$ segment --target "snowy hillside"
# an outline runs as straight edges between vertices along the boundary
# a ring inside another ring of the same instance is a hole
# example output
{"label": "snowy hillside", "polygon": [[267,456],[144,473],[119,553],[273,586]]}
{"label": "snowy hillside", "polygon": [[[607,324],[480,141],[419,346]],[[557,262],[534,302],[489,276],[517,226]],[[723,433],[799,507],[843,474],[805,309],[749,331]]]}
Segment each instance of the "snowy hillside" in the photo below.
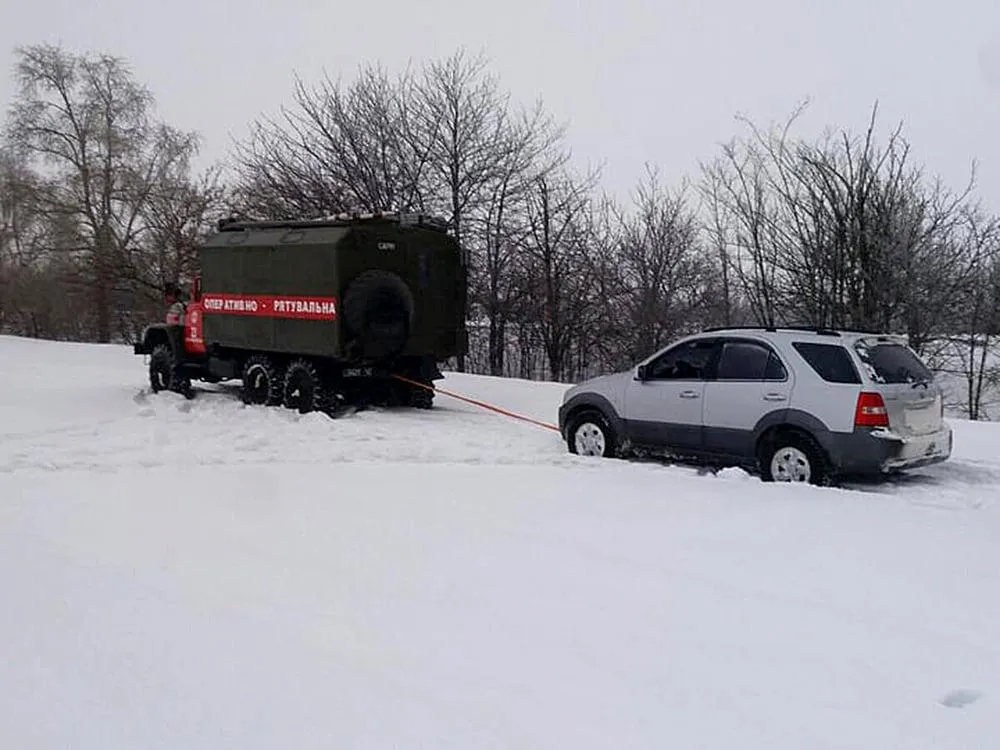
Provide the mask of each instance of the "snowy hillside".
{"label": "snowy hillside", "polygon": [[[557,434],[442,397],[432,412],[372,410],[339,420],[241,405],[234,386],[204,390],[195,401],[147,393],[143,362],[126,349],[0,338],[0,736],[0,747],[111,749],[502,748],[922,749],[995,747],[1000,727],[1000,425],[956,422],[955,459],[892,484],[830,490],[763,484],[737,470],[702,476],[694,469],[571,458]],[[443,387],[553,422],[563,386],[450,375]]]}

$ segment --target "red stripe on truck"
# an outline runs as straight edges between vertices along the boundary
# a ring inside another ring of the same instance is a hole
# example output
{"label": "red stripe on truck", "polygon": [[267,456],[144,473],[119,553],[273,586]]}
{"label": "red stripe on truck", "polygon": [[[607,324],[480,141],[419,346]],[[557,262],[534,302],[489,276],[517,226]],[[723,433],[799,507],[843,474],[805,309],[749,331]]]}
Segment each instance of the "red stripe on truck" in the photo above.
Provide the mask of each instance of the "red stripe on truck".
{"label": "red stripe on truck", "polygon": [[310,320],[335,320],[337,315],[336,300],[331,297],[221,294],[203,293],[201,301],[205,314],[217,314]]}

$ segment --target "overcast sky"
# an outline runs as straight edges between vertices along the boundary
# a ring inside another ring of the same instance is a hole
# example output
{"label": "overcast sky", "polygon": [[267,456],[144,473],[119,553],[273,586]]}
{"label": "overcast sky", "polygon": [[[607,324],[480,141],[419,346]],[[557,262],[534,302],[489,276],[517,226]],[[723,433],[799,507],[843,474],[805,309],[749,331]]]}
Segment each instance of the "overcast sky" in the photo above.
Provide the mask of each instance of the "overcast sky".
{"label": "overcast sky", "polygon": [[160,113],[173,124],[202,133],[206,160],[225,158],[233,136],[242,136],[249,121],[290,101],[293,72],[315,81],[324,71],[350,78],[361,61],[379,60],[391,70],[430,57],[445,57],[460,47],[487,54],[504,87],[524,102],[541,95],[551,113],[568,123],[570,142],[579,161],[605,161],[605,186],[617,192],[627,191],[648,161],[656,162],[671,181],[692,173],[741,127],[732,118],[742,112],[762,123],[782,119],[806,96],[815,100],[804,123],[816,134],[826,125],[863,129],[872,101],[879,98],[884,129],[903,119],[917,159],[957,188],[963,186],[972,158],[980,160],[979,193],[997,211],[1000,203],[1000,0],[606,0],[602,2],[563,0],[452,0],[343,2],[316,0],[162,0],[156,3],[121,0],[0,0],[0,49],[6,57],[0,78],[0,100],[8,102],[14,90],[10,74],[14,46],[44,41],[125,56],[157,97]]}

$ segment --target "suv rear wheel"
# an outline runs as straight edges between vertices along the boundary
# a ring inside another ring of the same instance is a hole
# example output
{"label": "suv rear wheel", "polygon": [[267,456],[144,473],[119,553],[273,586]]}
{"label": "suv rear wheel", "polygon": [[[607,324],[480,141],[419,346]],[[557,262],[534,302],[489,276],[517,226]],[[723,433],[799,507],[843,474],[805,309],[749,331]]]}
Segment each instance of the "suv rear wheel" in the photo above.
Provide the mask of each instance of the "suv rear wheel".
{"label": "suv rear wheel", "polygon": [[576,415],[571,421],[567,433],[567,444],[571,453],[584,456],[605,457],[617,457],[617,436],[606,418],[600,412],[589,410]]}
{"label": "suv rear wheel", "polygon": [[783,430],[765,439],[761,446],[759,458],[762,479],[766,481],[789,482],[801,482],[817,485],[826,485],[829,480],[829,466],[823,451],[811,437],[801,432]]}

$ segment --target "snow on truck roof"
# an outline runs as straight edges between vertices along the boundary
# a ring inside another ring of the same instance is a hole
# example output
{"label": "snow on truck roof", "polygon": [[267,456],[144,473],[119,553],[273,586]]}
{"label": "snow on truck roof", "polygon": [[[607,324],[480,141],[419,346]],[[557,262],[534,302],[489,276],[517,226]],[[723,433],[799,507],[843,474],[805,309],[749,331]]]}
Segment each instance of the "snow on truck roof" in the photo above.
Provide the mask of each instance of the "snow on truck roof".
{"label": "snow on truck roof", "polygon": [[419,227],[446,232],[451,224],[441,216],[418,213],[376,212],[367,213],[341,213],[313,219],[245,220],[234,218],[221,219],[217,224],[218,231],[233,231],[278,229],[343,228],[367,223],[386,222],[395,223],[405,227]]}

